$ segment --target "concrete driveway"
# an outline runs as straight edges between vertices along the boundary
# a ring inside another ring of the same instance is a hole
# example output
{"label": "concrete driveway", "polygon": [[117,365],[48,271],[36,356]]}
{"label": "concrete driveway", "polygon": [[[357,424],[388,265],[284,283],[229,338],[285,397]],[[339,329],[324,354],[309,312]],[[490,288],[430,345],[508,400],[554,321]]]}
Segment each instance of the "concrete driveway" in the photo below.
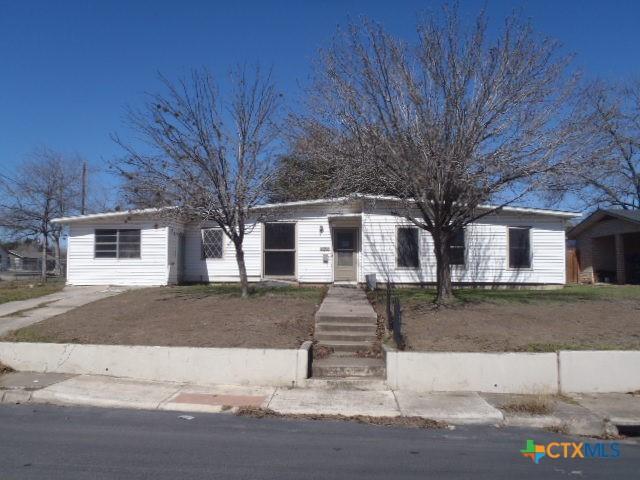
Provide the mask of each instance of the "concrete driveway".
{"label": "concrete driveway", "polygon": [[68,311],[80,306],[105,298],[119,294],[129,289],[128,287],[103,286],[66,286],[62,291],[52,294],[26,300],[9,302],[0,305],[0,336],[4,335],[10,331],[22,328]]}

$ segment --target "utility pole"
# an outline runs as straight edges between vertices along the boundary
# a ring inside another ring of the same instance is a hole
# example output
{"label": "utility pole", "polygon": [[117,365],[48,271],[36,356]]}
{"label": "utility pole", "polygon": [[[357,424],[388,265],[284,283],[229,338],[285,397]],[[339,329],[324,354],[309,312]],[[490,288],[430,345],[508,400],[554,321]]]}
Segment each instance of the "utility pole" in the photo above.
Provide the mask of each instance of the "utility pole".
{"label": "utility pole", "polygon": [[81,198],[81,213],[83,216],[86,212],[86,206],[87,184],[87,162],[83,160],[82,169],[82,180],[81,178],[82,183]]}

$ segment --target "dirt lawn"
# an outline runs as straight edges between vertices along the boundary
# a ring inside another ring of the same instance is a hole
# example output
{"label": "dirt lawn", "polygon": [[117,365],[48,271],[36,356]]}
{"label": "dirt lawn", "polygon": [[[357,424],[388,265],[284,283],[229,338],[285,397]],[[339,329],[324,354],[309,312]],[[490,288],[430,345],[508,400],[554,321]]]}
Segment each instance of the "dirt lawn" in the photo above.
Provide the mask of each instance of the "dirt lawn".
{"label": "dirt lawn", "polygon": [[94,302],[28,327],[10,333],[2,340],[41,342],[97,344],[210,347],[294,348],[311,337],[315,312],[326,291],[322,288],[268,287],[256,288],[248,299],[241,299],[237,287],[198,285],[192,286],[148,288],[135,290]]}
{"label": "dirt lawn", "polygon": [[[408,350],[427,351],[553,351],[561,349],[640,349],[640,286],[572,286],[556,291],[457,291],[458,303],[452,307],[434,310],[431,304],[433,292],[416,289],[399,289],[403,313],[403,328]],[[383,296],[379,295],[377,308],[380,313],[384,312]]]}

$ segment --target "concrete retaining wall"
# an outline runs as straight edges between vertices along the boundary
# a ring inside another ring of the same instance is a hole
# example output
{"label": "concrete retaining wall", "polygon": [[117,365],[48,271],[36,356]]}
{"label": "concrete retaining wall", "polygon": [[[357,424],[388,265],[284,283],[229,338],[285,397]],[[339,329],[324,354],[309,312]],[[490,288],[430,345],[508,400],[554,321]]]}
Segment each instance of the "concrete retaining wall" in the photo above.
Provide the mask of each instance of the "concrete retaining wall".
{"label": "concrete retaining wall", "polygon": [[424,391],[474,391],[504,393],[554,393],[558,390],[557,359],[556,353],[498,353],[428,352],[403,352],[391,351],[387,354],[387,381],[391,387],[401,390]]}
{"label": "concrete retaining wall", "polygon": [[557,393],[562,392],[583,393],[598,392],[602,393],[625,392],[640,390],[640,351],[562,351],[554,353],[496,353],[454,352],[402,352],[386,349],[387,383],[394,389],[423,392],[438,391],[474,391],[504,393]]}
{"label": "concrete retaining wall", "polygon": [[640,351],[560,351],[559,355],[560,377],[561,391],[566,392],[596,393],[615,392],[627,392],[640,390]]}
{"label": "concrete retaining wall", "polygon": [[[423,392],[436,391],[474,391],[504,393],[553,393],[562,392],[587,393],[626,392],[640,390],[640,351],[564,351],[552,353],[401,352],[385,349],[387,382],[392,389]],[[0,361],[16,370],[81,374],[99,374],[144,380],[202,384],[225,384],[291,386],[303,386],[308,377],[311,342],[307,342],[299,349],[255,349],[124,346],[0,342]]]}
{"label": "concrete retaining wall", "polygon": [[300,349],[202,348],[94,345],[0,342],[0,361],[16,370],[81,374],[98,374],[145,380],[179,382],[201,384],[229,384],[252,385],[294,386],[303,384],[307,378],[310,342],[306,342]]}

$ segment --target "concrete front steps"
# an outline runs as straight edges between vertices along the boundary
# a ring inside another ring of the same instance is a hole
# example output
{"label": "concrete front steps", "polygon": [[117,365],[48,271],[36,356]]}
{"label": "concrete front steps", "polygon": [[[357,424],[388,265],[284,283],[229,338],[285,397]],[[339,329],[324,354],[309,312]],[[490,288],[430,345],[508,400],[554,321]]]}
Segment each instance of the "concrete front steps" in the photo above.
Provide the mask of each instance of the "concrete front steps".
{"label": "concrete front steps", "polygon": [[386,391],[390,390],[384,378],[372,377],[325,377],[319,378],[313,377],[308,379],[305,387],[313,389],[336,390],[372,391]]}
{"label": "concrete front steps", "polygon": [[386,373],[384,360],[376,358],[364,358],[353,356],[330,356],[323,359],[314,360],[312,366],[312,377],[329,378],[360,377],[384,377]]}
{"label": "concrete front steps", "polygon": [[377,316],[361,289],[352,287],[332,286],[315,316],[316,323],[314,336],[318,346],[328,347],[333,353],[328,358],[314,360],[312,367],[313,377],[339,378],[344,377],[385,377],[385,365],[382,359],[358,357],[357,352],[369,350],[376,341]]}

